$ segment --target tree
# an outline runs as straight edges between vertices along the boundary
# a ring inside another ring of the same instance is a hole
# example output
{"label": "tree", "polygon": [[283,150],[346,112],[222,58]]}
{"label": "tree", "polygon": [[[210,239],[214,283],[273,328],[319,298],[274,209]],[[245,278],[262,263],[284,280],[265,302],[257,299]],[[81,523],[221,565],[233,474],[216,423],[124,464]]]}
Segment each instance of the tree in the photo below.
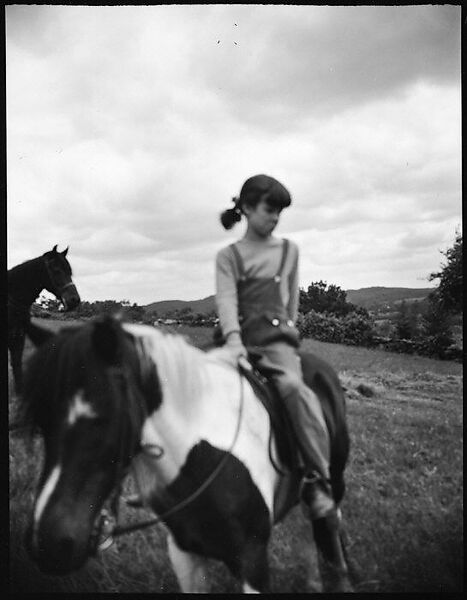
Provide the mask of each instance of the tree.
{"label": "tree", "polygon": [[463,242],[461,233],[456,232],[456,238],[453,246],[443,253],[447,259],[447,263],[443,265],[439,272],[430,274],[429,281],[439,279],[440,282],[435,294],[432,299],[440,303],[441,307],[448,311],[457,313],[462,312],[463,308]]}
{"label": "tree", "polygon": [[452,325],[452,316],[446,310],[435,292],[430,296],[430,300],[427,309],[422,318],[422,325],[426,349],[429,354],[436,355],[442,358],[446,355],[446,350],[453,344]]}
{"label": "tree", "polygon": [[299,290],[299,311],[303,314],[307,314],[309,311],[313,310],[319,313],[329,313],[338,316],[344,316],[351,312],[367,312],[363,309],[359,309],[354,305],[346,301],[346,292],[339,287],[333,284],[329,285],[321,280],[318,282],[312,282],[306,291],[302,289]]}
{"label": "tree", "polygon": [[418,329],[418,303],[408,304],[404,299],[400,305],[395,324],[396,334],[399,339],[411,340],[417,337]]}
{"label": "tree", "polygon": [[132,321],[143,321],[144,316],[145,312],[144,308],[135,303],[132,305],[127,304],[123,305],[123,301],[122,303],[125,311],[125,318]]}
{"label": "tree", "polygon": [[146,313],[146,317],[147,317],[149,321],[155,321],[157,320],[159,316],[157,310],[153,309],[152,309],[147,312]]}

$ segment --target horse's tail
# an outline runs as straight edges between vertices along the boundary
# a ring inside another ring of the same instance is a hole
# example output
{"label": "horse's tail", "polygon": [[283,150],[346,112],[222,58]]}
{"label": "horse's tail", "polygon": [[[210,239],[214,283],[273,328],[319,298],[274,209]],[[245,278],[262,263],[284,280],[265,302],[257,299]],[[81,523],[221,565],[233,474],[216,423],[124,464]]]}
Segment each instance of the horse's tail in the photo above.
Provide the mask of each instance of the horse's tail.
{"label": "horse's tail", "polygon": [[25,332],[35,346],[39,346],[55,335],[54,332],[49,329],[41,327],[35,324],[29,319],[25,326]]}

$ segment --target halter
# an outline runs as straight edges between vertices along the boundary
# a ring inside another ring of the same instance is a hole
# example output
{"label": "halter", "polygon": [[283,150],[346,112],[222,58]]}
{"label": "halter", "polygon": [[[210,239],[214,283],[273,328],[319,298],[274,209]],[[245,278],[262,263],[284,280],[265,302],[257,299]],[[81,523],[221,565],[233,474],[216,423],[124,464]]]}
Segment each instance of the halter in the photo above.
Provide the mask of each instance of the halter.
{"label": "halter", "polygon": [[[109,549],[116,537],[152,526],[161,522],[168,517],[177,512],[195,500],[214,480],[221,471],[230,457],[238,438],[242,418],[244,402],[244,393],[243,378],[239,368],[240,380],[240,401],[237,424],[233,440],[228,450],[216,467],[199,488],[187,497],[161,515],[136,523],[122,526],[118,525],[113,526],[105,539],[96,545],[96,551]],[[115,495],[110,502],[111,511],[118,521],[118,499],[121,491],[119,486]],[[102,510],[100,521],[98,527],[99,531],[109,523],[109,512]],[[162,457],[164,453],[163,448],[155,444],[153,448],[157,450],[157,455],[151,455],[156,459]]]}
{"label": "halter", "polygon": [[44,261],[49,278],[53,285],[59,292],[59,293],[61,297],[63,293],[66,288],[71,287],[75,287],[75,284],[71,280],[60,288],[57,285],[54,279],[53,274],[49,266],[51,261],[44,257]]}

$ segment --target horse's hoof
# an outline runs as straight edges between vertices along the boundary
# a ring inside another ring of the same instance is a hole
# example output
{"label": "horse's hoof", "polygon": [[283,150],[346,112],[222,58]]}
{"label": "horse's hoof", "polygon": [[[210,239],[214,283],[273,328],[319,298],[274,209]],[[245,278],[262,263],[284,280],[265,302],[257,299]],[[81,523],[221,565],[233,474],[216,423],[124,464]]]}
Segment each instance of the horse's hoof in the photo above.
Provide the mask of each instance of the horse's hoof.
{"label": "horse's hoof", "polygon": [[308,576],[306,583],[306,591],[309,593],[320,593],[323,591],[321,582],[317,579],[309,577]]}
{"label": "horse's hoof", "polygon": [[343,576],[333,581],[328,583],[323,592],[328,593],[352,593],[355,591],[348,577],[347,576]]}
{"label": "horse's hoof", "polygon": [[321,575],[323,583],[323,593],[351,593],[355,591],[351,582],[348,571],[346,569],[336,568],[328,564],[323,569],[323,565],[321,565]]}
{"label": "horse's hoof", "polygon": [[334,591],[336,593],[354,593],[355,591],[352,585],[348,579],[347,580],[340,582]]}

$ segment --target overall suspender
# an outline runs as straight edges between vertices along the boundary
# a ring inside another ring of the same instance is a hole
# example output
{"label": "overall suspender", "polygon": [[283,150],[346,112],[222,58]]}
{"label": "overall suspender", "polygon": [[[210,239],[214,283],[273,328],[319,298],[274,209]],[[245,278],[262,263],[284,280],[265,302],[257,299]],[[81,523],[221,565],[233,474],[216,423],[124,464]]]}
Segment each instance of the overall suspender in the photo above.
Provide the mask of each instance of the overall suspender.
{"label": "overall suspender", "polygon": [[[239,279],[240,280],[245,280],[246,278],[244,263],[239,251],[234,242],[230,246],[233,252],[235,260],[235,264]],[[283,239],[283,244],[281,261],[278,269],[273,279],[278,282],[281,278],[282,271],[284,267],[287,258],[289,246],[289,239]]]}
{"label": "overall suspender", "polygon": [[283,269],[285,264],[288,252],[289,247],[289,243],[288,239],[283,239],[283,246],[282,257],[280,265],[278,270],[274,278],[276,282],[277,281],[280,281],[282,274]]}
{"label": "overall suspender", "polygon": [[239,280],[243,280],[246,278],[244,265],[243,260],[237,248],[235,243],[234,243],[230,245],[234,255],[235,268],[236,268]]}

